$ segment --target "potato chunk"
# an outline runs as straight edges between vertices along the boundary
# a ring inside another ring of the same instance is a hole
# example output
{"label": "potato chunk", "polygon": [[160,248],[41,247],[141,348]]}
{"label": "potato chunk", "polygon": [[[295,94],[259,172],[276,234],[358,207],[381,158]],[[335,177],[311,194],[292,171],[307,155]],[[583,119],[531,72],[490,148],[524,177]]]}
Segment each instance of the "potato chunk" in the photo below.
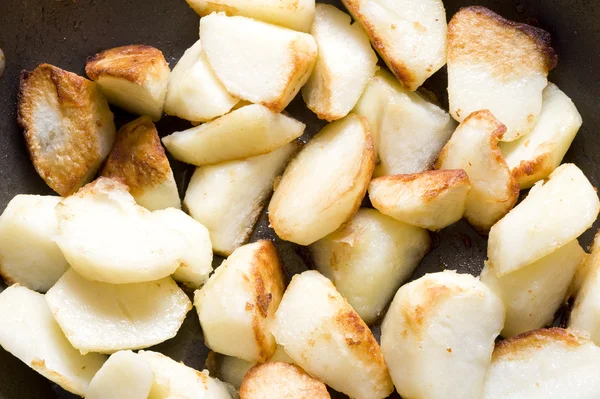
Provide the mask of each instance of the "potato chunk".
{"label": "potato chunk", "polygon": [[95,374],[101,367],[106,359],[104,355],[94,354],[82,355],[72,347],[55,321],[43,295],[18,285],[13,285],[0,293],[0,317],[2,324],[0,331],[0,345],[37,372],[68,391],[81,396],[85,394],[89,384]]}
{"label": "potato chunk", "polygon": [[402,87],[394,77],[386,70],[380,69],[368,85],[356,106],[354,112],[366,118],[369,124],[376,152],[380,161],[375,170],[375,176],[417,173],[431,168],[440,151],[454,131],[456,124],[449,115],[440,107],[428,101],[416,93],[412,93]]}
{"label": "potato chunk", "polygon": [[84,354],[89,352],[112,353],[122,350],[145,348],[162,342],[175,336],[192,305],[187,296],[170,277],[152,282],[116,285],[85,280],[71,268],[61,278],[46,294],[46,300],[56,320],[73,346]]}
{"label": "potato chunk", "polygon": [[54,237],[58,231],[58,223],[56,218],[55,207],[61,201],[60,197],[51,196],[17,195],[10,202],[0,217],[0,274],[8,285],[17,283],[33,290],[45,292],[59,279],[69,266],[63,254],[54,241]]}
{"label": "potato chunk", "polygon": [[600,210],[600,201],[594,188],[579,168],[573,164],[563,164],[550,175],[548,182],[538,182],[530,191],[527,197],[490,230],[488,245],[488,259],[493,265],[496,276],[500,276],[521,268],[553,252],[564,245],[575,239],[590,227],[596,219]]}
{"label": "potato chunk", "polygon": [[25,142],[35,169],[38,173],[51,188],[62,196],[70,195],[93,178],[105,157],[109,154],[115,138],[115,127],[112,113],[98,86],[86,79],[48,64],[41,64],[33,72],[22,72],[18,105],[18,121],[24,130]]}
{"label": "potato chunk", "polygon": [[504,320],[504,308],[500,299],[488,288],[471,275],[447,271],[427,275],[404,286],[399,289],[386,315],[382,326],[381,347],[397,390],[405,398],[447,398],[480,399],[486,375],[494,347],[494,341],[502,328]]}
{"label": "potato chunk", "polygon": [[590,399],[600,397],[600,381],[597,377],[600,372],[600,349],[577,332],[558,328],[552,328],[529,332],[513,338],[499,342],[494,351],[492,363],[489,369],[483,399],[509,399],[532,398],[557,399],[571,398]]}
{"label": "potato chunk", "polygon": [[532,132],[526,136],[509,143],[501,143],[500,147],[507,163],[522,189],[531,187],[535,182],[547,178],[553,170],[559,166],[582,124],[582,119],[577,109],[569,97],[559,89],[555,84],[549,83],[543,92],[542,108],[538,122]]}
{"label": "potato chunk", "polygon": [[157,121],[162,117],[163,109],[170,77],[170,69],[161,51],[155,48],[144,45],[128,45],[103,51],[88,59],[86,65],[86,73],[91,80],[96,81],[111,104],[115,105],[135,114],[148,116]]}
{"label": "potato chunk", "polygon": [[399,287],[412,273],[430,247],[430,237],[426,230],[397,221],[372,209],[363,208],[347,223],[342,225],[339,229],[311,245],[310,250],[317,269],[334,283],[337,289],[367,324],[373,323],[382,313]]}
{"label": "potato chunk", "polygon": [[350,16],[331,5],[325,4],[317,4],[315,19],[310,32],[316,40],[318,47],[318,56],[314,71],[306,84],[302,89],[302,95],[307,105],[319,118],[330,121],[339,119],[347,115],[356,104],[370,79],[374,76],[377,69],[377,57],[370,45],[368,37],[360,25],[356,23],[352,24]]}
{"label": "potato chunk", "polygon": [[164,108],[165,113],[196,122],[204,122],[227,113],[240,101],[236,98],[231,96],[220,82],[209,64],[200,41],[197,41],[193,46],[186,50],[173,69],[171,75],[166,96]]}
{"label": "potato chunk", "polygon": [[94,377],[90,383],[89,387],[85,395],[86,399],[147,399],[153,384],[154,376],[150,368],[142,358],[130,351],[121,351],[111,355]]}
{"label": "potato chunk", "polygon": [[453,170],[427,171],[415,174],[388,176],[381,177],[371,181],[369,187],[369,197],[374,207],[384,214],[406,223],[431,230],[439,230],[461,219],[465,211],[466,201],[471,185],[468,177],[465,171],[461,169]]}
{"label": "potato chunk", "polygon": [[240,16],[229,17],[222,13],[214,13],[200,19],[200,35],[208,61],[219,79],[231,95],[254,103],[259,103],[276,112],[283,111],[309,78],[317,57],[317,46],[313,36]]}
{"label": "potato chunk", "polygon": [[344,4],[356,20],[361,23],[369,35],[373,45],[391,70],[407,90],[414,91],[429,77],[446,64],[446,47],[447,27],[445,9],[441,0],[422,0],[418,1],[410,0],[343,0]]}
{"label": "potato chunk", "polygon": [[506,311],[506,320],[501,334],[506,338],[525,332],[541,328],[552,322],[555,313],[565,301],[567,292],[574,275],[584,259],[585,253],[575,239],[550,254],[532,263],[512,272],[498,277],[495,273],[493,264],[487,262],[481,274],[481,281],[491,288],[503,301]]}
{"label": "potato chunk", "polygon": [[297,364],[314,377],[324,382],[336,390],[356,399],[383,399],[393,392],[393,386],[379,346],[370,330],[348,303],[337,291],[331,281],[316,271],[307,271],[293,277],[285,293],[275,317],[273,333],[277,341]]}
{"label": "potato chunk", "polygon": [[149,117],[141,117],[121,127],[118,133],[116,141],[102,171],[100,176],[115,178],[126,184],[137,203],[151,211],[170,207],[180,208],[181,204],[176,183],[170,165],[160,141],[156,128]]}
{"label": "potato chunk", "polygon": [[548,72],[556,66],[557,58],[551,46],[549,33],[537,28],[507,20],[484,7],[475,6],[463,8],[454,15],[448,26],[448,88],[450,112],[455,119],[461,122],[473,112],[487,109],[502,123],[507,127],[507,131],[501,140],[512,141],[531,132],[536,125],[542,106],[542,92],[548,83],[547,78]]}
{"label": "potato chunk", "polygon": [[464,217],[477,229],[486,232],[514,206],[518,198],[519,192],[519,186],[510,171],[498,146],[498,142],[506,131],[506,127],[500,123],[489,111],[479,111],[472,114],[461,123],[440,153],[436,165],[436,169],[463,169],[467,174],[471,183],[471,188],[467,197]]}
{"label": "potato chunk", "polygon": [[352,114],[344,118],[329,124],[318,133],[292,161],[284,173],[269,205],[269,220],[277,235],[283,239],[303,245],[309,245],[334,231],[357,211],[364,196],[374,168],[374,156],[371,137],[365,120]]}
{"label": "potato chunk", "polygon": [[297,143],[291,143],[277,149],[270,153],[242,160],[197,168],[192,177],[185,195],[184,205],[189,211],[191,216],[208,228],[214,252],[220,255],[228,256],[237,248],[246,243],[267,200],[272,191],[274,181],[283,171],[289,160],[297,150]]}
{"label": "potato chunk", "polygon": [[291,142],[302,135],[306,125],[286,115],[276,113],[261,105],[253,104],[237,109],[219,118],[184,131],[176,132],[163,138],[163,142],[171,154],[180,161],[199,166],[237,160],[268,153]]}
{"label": "potato chunk", "polygon": [[195,293],[194,301],[207,346],[217,352],[254,362],[264,362],[272,356],[276,349],[275,340],[270,331],[270,326],[284,291],[284,280],[283,269],[274,246],[271,241],[261,240],[255,243],[248,244],[237,249],[227,258],[203,287]]}

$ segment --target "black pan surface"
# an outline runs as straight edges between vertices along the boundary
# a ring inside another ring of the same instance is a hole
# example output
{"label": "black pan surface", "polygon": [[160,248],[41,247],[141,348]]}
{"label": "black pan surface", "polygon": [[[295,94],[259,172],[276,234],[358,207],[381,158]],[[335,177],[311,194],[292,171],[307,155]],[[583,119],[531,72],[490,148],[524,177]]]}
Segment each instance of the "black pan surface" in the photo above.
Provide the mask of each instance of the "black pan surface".
{"label": "black pan surface", "polygon": [[[6,72],[0,80],[0,210],[4,208],[10,199],[18,193],[53,194],[36,173],[28,158],[21,131],[16,122],[16,99],[20,70],[31,70],[40,63],[46,62],[83,75],[86,57],[106,48],[135,43],[151,45],[161,49],[171,67],[198,36],[198,17],[183,0],[0,0],[0,47],[6,55]],[[564,162],[575,162],[596,187],[600,181],[600,117],[597,104],[600,93],[600,3],[596,0],[458,0],[444,0],[449,18],[462,6],[484,5],[508,18],[538,26],[551,32],[554,46],[559,56],[559,65],[549,78],[571,97],[583,116],[584,123]],[[460,222],[433,236],[433,248],[413,275],[413,280],[429,272],[451,269],[478,275],[485,259],[486,239],[478,234],[465,222]],[[73,398],[0,348],[0,399]],[[196,314],[191,311],[177,337],[154,348],[192,367],[202,369],[207,355]],[[302,249],[277,239],[268,227],[263,213],[252,239],[268,237],[276,240],[289,276],[308,267]],[[288,109],[290,113],[306,122],[308,126],[304,139],[308,139],[324,125],[305,108],[301,99],[297,98]],[[426,87],[437,93],[443,103],[448,103],[445,95],[446,77],[443,69],[426,83]],[[164,135],[187,127],[189,123],[173,118],[164,118],[158,125],[159,132]],[[190,167],[171,160],[182,193],[190,174]],[[598,223],[580,240],[585,248],[590,244]],[[117,125],[134,118],[115,109]],[[328,1],[343,9],[339,0]],[[0,282],[0,291],[5,287]]]}

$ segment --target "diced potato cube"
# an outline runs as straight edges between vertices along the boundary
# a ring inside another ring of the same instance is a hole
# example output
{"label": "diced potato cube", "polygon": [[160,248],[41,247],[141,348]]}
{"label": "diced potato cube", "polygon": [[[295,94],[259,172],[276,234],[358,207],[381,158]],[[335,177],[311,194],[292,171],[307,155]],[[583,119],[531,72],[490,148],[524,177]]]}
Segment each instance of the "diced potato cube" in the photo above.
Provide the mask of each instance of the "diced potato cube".
{"label": "diced potato cube", "polygon": [[85,395],[86,399],[147,399],[154,381],[154,376],[149,366],[136,354],[130,351],[122,351],[112,354],[93,378]]}

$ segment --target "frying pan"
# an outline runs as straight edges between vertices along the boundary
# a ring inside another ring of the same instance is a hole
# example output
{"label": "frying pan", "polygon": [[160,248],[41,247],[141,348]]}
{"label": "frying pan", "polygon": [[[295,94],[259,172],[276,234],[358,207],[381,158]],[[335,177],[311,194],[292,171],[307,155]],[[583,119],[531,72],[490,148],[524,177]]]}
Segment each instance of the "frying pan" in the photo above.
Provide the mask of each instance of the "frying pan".
{"label": "frying pan", "polygon": [[[16,122],[16,99],[20,70],[30,70],[43,61],[83,75],[86,57],[106,48],[135,43],[146,44],[160,48],[172,66],[198,36],[198,17],[183,0],[0,0],[0,46],[6,54],[6,72],[0,80],[0,211],[17,193],[52,194],[30,163],[21,132]],[[470,0],[444,0],[449,18],[463,5],[484,5],[510,19],[542,27],[552,33],[553,45],[559,55],[559,65],[549,78],[572,98],[583,117],[584,123],[564,161],[576,163],[597,188],[600,177],[600,115],[596,105],[600,95],[600,3],[596,0]],[[479,275],[486,253],[486,238],[477,234],[466,222],[462,221],[433,235],[433,248],[411,278],[418,278],[427,273],[448,269]],[[65,398],[74,397],[48,381],[0,348],[0,399]],[[195,312],[190,312],[177,337],[153,348],[198,369],[203,369],[207,353]],[[251,239],[268,238],[275,240],[283,260],[288,278],[311,265],[299,246],[279,240],[269,228],[263,213]],[[307,123],[307,131],[303,139],[307,140],[324,125],[305,108],[301,99],[297,97],[287,109],[291,114]],[[444,68],[426,82],[425,86],[437,94],[443,104],[447,107],[446,74]],[[165,117],[157,125],[161,135],[187,128],[189,123],[175,118]],[[183,193],[192,171],[190,167],[170,159],[180,189]],[[114,109],[117,127],[134,117]],[[585,249],[591,242],[596,226],[581,237],[581,243]],[[326,1],[342,8],[340,1]],[[333,392],[333,398],[345,397]]]}

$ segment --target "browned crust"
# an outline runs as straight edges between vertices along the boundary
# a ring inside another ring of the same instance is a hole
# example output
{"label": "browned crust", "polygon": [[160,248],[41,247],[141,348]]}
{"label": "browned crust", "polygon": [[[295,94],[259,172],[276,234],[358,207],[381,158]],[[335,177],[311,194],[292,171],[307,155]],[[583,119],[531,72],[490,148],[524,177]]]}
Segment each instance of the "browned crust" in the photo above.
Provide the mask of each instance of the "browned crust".
{"label": "browned crust", "polygon": [[492,359],[493,362],[501,360],[524,360],[529,358],[531,351],[539,350],[549,344],[556,343],[560,343],[575,348],[589,342],[587,339],[575,331],[561,328],[550,328],[531,331],[501,341],[496,344]]}
{"label": "browned crust", "polygon": [[440,285],[436,282],[431,280],[423,280],[424,287],[422,295],[422,299],[419,304],[413,307],[409,306],[400,307],[400,311],[407,327],[415,336],[420,338],[427,327],[425,321],[428,314],[432,313],[441,301],[456,293],[463,292],[462,288],[456,286],[450,287],[444,285]]}
{"label": "browned crust", "polygon": [[543,177],[550,174],[552,170],[552,160],[549,153],[543,153],[534,159],[521,161],[519,164],[512,169],[512,175],[517,181],[523,185],[525,184],[532,183],[531,179],[537,175]]}

